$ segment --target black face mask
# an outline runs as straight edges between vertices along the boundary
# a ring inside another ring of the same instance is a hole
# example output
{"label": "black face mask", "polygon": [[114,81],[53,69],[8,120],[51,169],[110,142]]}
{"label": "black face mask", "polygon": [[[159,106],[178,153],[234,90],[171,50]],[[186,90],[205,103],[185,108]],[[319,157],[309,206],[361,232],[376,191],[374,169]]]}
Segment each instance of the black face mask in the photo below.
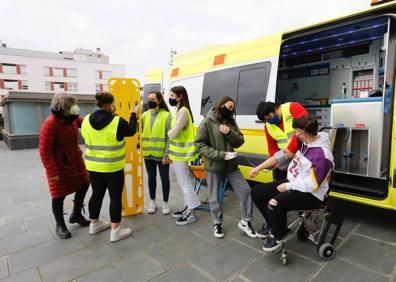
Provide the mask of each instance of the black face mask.
{"label": "black face mask", "polygon": [[219,109],[221,117],[225,119],[232,119],[233,111],[228,109],[226,106],[224,106]]}
{"label": "black face mask", "polygon": [[158,103],[154,101],[148,101],[148,105],[150,109],[155,109],[158,105]]}
{"label": "black face mask", "polygon": [[176,99],[169,98],[169,102],[170,106],[176,106],[178,102],[177,101]]}

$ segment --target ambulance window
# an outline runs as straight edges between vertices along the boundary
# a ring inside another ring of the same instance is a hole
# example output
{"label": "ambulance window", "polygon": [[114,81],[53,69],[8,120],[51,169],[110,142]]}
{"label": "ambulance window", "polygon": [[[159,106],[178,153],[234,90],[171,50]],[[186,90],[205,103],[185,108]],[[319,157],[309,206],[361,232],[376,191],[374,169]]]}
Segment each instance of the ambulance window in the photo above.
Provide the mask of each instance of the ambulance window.
{"label": "ambulance window", "polygon": [[212,107],[214,107],[218,99],[224,96],[229,96],[236,101],[236,96],[238,84],[238,79],[239,71],[237,67],[230,69],[212,72],[205,74],[204,79],[202,94],[201,107],[201,114],[203,115],[207,113]]}
{"label": "ambulance window", "polygon": [[267,90],[268,84],[269,68],[265,67],[261,67],[252,69],[244,70],[239,73],[239,78],[237,100],[237,115],[255,115],[256,111],[257,104],[261,101],[265,101]]}

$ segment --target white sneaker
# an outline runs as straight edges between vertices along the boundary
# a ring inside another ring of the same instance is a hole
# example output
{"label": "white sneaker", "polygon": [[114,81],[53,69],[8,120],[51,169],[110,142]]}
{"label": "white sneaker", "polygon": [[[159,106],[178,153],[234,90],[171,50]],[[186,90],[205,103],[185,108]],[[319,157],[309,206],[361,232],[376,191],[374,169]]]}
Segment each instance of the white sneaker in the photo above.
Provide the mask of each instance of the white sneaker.
{"label": "white sneaker", "polygon": [[163,202],[162,209],[163,216],[164,215],[168,215],[170,212],[170,208],[168,204],[168,202]]}
{"label": "white sneaker", "polygon": [[132,234],[132,230],[129,228],[123,228],[119,227],[116,229],[111,230],[110,239],[111,242],[115,242],[127,237],[131,235]]}
{"label": "white sneaker", "polygon": [[156,212],[156,208],[157,208],[155,200],[150,200],[149,204],[148,205],[147,212],[150,214],[152,214]]}
{"label": "white sneaker", "polygon": [[248,221],[240,220],[238,224],[239,229],[241,230],[247,235],[252,238],[256,238],[257,237],[255,231],[254,231],[250,221]]}
{"label": "white sneaker", "polygon": [[89,230],[89,234],[93,235],[98,233],[111,227],[111,223],[109,222],[99,220],[94,224],[90,223]]}

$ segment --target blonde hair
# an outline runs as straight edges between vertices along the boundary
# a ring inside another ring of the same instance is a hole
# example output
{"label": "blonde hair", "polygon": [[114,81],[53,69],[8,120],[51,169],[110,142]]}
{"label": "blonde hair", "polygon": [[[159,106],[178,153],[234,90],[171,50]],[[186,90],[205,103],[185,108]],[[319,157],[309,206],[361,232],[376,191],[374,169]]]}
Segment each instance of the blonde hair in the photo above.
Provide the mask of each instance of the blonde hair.
{"label": "blonde hair", "polygon": [[77,103],[77,98],[73,95],[65,93],[58,93],[54,95],[51,102],[50,109],[55,111],[59,111],[61,110],[65,112],[68,112],[73,105]]}

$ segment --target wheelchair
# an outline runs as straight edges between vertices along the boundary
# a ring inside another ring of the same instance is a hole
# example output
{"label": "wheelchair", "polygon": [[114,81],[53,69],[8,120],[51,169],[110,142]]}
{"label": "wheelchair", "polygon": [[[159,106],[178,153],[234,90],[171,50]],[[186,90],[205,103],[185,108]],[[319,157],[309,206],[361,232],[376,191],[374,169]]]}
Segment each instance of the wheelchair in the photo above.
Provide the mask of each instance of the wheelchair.
{"label": "wheelchair", "polygon": [[[292,232],[296,232],[296,236],[299,241],[311,241],[315,246],[320,257],[324,260],[330,260],[334,258],[335,253],[335,249],[334,245],[335,243],[344,220],[344,217],[326,204],[324,206],[318,209],[306,210],[302,210],[298,211],[298,218],[288,225],[288,233]],[[284,245],[288,239],[288,235],[282,243],[281,247],[274,251],[273,252],[280,255],[280,259],[283,265],[287,265],[287,259],[288,255]],[[330,240],[328,236],[331,226],[336,226]]]}

